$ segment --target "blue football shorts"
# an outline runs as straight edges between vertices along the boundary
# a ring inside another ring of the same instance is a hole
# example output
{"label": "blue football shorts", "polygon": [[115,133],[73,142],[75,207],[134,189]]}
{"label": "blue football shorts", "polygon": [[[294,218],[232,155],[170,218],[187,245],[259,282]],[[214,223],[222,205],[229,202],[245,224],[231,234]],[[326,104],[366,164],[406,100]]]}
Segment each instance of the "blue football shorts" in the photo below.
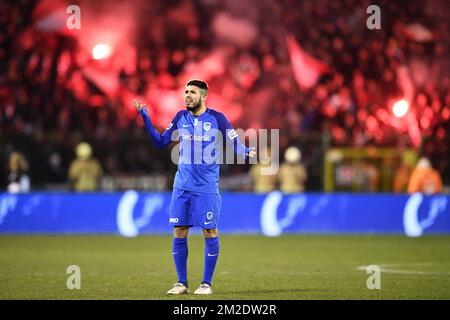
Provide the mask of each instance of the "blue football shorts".
{"label": "blue football shorts", "polygon": [[207,193],[195,192],[174,188],[173,190],[170,209],[170,216],[169,223],[173,226],[186,226],[193,227],[191,226],[200,227],[206,229],[212,229],[217,228],[218,221],[220,213],[222,200],[219,193]]}

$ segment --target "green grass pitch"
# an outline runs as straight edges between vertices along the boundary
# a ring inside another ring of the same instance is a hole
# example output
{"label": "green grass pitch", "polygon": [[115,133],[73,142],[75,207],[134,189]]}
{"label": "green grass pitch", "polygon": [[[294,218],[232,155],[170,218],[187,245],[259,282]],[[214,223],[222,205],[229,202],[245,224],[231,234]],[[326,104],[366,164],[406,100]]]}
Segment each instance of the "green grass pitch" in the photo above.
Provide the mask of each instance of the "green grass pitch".
{"label": "green grass pitch", "polygon": [[[5,235],[0,237],[0,299],[241,299],[249,300],[270,299],[450,299],[450,236],[426,236],[418,239],[392,235],[380,236],[358,235],[341,236],[333,235],[286,235],[276,238],[270,238],[254,235],[220,235],[221,251],[213,281],[213,295],[209,297],[195,297],[192,293],[201,281],[203,270],[203,238],[198,235],[189,236],[188,278],[191,293],[183,296],[166,296],[166,292],[176,280],[175,271],[172,260],[170,236],[140,236],[132,239],[115,236],[19,236]],[[381,266],[381,289],[368,290],[366,283],[369,276],[362,266],[373,265]],[[67,277],[66,270],[69,265],[78,265],[81,269],[81,290],[69,290],[66,286]]]}

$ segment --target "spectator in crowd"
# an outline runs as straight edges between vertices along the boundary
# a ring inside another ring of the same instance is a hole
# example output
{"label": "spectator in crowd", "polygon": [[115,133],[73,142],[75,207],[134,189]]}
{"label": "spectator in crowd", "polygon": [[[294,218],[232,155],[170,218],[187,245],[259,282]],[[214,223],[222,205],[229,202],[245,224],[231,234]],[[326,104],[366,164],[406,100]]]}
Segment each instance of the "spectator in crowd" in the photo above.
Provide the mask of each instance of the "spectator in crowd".
{"label": "spectator in crowd", "polygon": [[409,178],[411,173],[411,169],[408,164],[407,164],[403,162],[397,169],[394,176],[393,181],[392,191],[395,193],[403,193],[407,191],[408,184],[409,182]]}
{"label": "spectator in crowd", "polygon": [[409,181],[408,188],[408,193],[420,192],[428,195],[442,192],[442,181],[441,176],[438,171],[433,168],[429,159],[423,157],[419,159],[419,160],[413,172]]}
{"label": "spectator in crowd", "polygon": [[101,166],[98,160],[92,157],[92,149],[90,145],[86,142],[82,142],[76,146],[76,151],[77,159],[73,160],[70,166],[69,173],[69,180],[74,190],[79,192],[88,191],[95,191],[98,187],[98,183],[103,171]]}
{"label": "spectator in crowd", "polygon": [[280,184],[280,190],[285,193],[293,193],[304,192],[305,188],[305,184],[307,179],[307,174],[306,170],[304,166],[301,162],[301,152],[296,146],[290,146],[285,152],[285,160],[280,167],[278,176]]}
{"label": "spectator in crowd", "polygon": [[10,193],[25,193],[30,191],[30,180],[27,174],[28,168],[28,164],[23,154],[19,152],[15,151],[10,154],[9,161],[9,171],[7,191]]}
{"label": "spectator in crowd", "polygon": [[270,149],[263,149],[259,154],[259,159],[258,163],[251,166],[250,171],[250,175],[252,179],[253,183],[253,191],[256,193],[266,193],[271,192],[277,189],[277,173],[273,173],[269,168],[271,168],[271,154]]}
{"label": "spectator in crowd", "polygon": [[406,193],[407,191],[409,181],[414,165],[413,165],[416,161],[415,159],[411,159],[408,155],[404,155],[401,162],[400,166],[396,169],[393,177],[392,186],[392,191],[395,193]]}

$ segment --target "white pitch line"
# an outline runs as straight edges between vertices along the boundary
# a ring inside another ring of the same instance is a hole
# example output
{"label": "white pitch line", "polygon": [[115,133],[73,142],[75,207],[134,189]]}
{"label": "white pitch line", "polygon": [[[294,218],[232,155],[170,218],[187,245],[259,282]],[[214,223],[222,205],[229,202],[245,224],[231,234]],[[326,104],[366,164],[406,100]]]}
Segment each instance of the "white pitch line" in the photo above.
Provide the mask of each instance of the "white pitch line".
{"label": "white pitch line", "polygon": [[[427,271],[409,270],[396,269],[390,268],[386,268],[386,266],[398,266],[419,265],[429,265],[433,263],[396,263],[394,264],[382,264],[376,265],[380,267],[381,272],[395,274],[417,275],[443,275],[450,274],[450,272],[431,272]],[[363,265],[357,267],[357,270],[362,271],[366,271],[369,266],[370,265]]]}

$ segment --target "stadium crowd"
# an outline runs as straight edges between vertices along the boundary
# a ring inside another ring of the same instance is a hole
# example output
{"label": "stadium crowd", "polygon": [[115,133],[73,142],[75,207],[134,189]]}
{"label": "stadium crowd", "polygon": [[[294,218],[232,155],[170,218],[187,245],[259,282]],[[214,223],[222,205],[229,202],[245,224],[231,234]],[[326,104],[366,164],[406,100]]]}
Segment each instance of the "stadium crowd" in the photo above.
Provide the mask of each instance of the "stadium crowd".
{"label": "stadium crowd", "polygon": [[[377,1],[381,9],[381,30],[369,30],[366,25],[368,1],[306,1],[284,0],[280,1],[168,0],[152,2],[151,7],[144,1],[131,1],[134,12],[131,21],[136,29],[131,41],[134,54],[128,53],[124,62],[114,64],[104,82],[95,73],[95,66],[81,46],[80,34],[42,28],[42,2],[29,1],[5,2],[0,3],[0,129],[1,182],[5,187],[8,177],[8,157],[14,151],[21,151],[28,161],[32,187],[43,188],[49,184],[61,184],[67,181],[70,164],[75,157],[76,146],[83,141],[89,141],[105,175],[163,173],[172,177],[177,167],[169,162],[170,150],[157,150],[151,146],[140,119],[131,104],[133,96],[143,96],[148,100],[152,118],[162,131],[181,105],[173,96],[182,96],[180,89],[189,77],[198,75],[208,81],[211,89],[210,103],[228,115],[236,128],[280,128],[280,156],[290,145],[299,147],[307,174],[306,191],[322,190],[324,149],[329,146],[416,148],[421,155],[427,156],[443,178],[444,185],[450,185],[449,149],[450,143],[450,114],[449,23],[446,14],[446,1]],[[287,43],[289,36],[306,52],[315,57],[323,67],[317,80],[308,88],[302,87],[295,75],[292,53]],[[391,113],[392,104],[399,99],[407,99],[410,106],[409,114],[401,119]],[[224,176],[241,175],[249,170],[249,165],[235,166],[223,166]],[[103,1],[81,1],[82,15],[85,6],[101,13],[107,4]],[[168,178],[167,189],[172,185]]]}

